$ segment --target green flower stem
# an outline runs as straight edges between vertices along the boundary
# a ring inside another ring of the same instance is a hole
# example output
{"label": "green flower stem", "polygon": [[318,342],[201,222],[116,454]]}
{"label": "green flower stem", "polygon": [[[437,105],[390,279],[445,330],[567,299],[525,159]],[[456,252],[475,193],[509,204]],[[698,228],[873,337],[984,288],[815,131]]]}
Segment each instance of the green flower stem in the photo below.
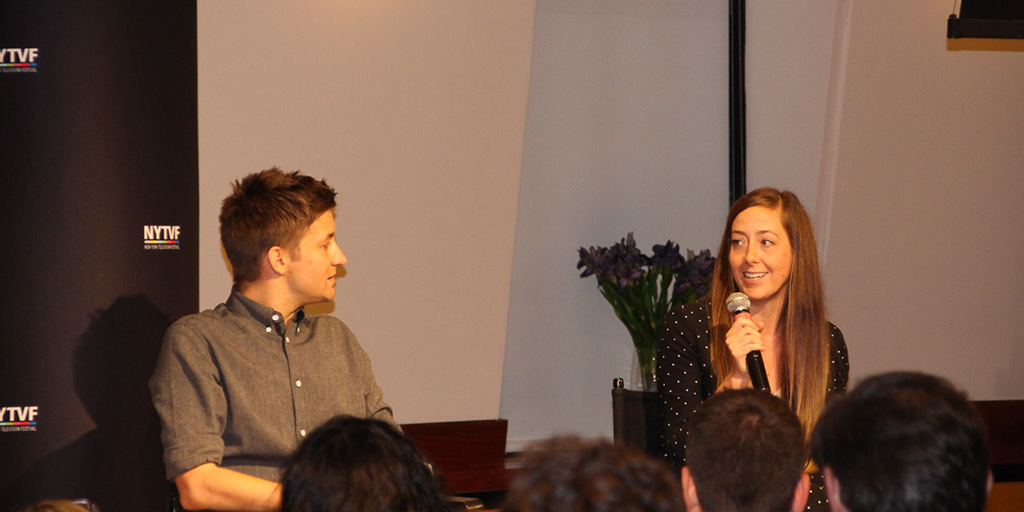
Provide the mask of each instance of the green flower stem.
{"label": "green flower stem", "polygon": [[669,309],[682,302],[683,297],[670,297],[670,290],[674,276],[668,266],[662,266],[623,289],[611,281],[604,281],[599,287],[602,294],[612,306],[617,317],[623,322],[630,334],[637,353],[640,368],[643,375],[643,386],[645,390],[655,390],[656,386],[654,366],[658,343],[664,320]]}

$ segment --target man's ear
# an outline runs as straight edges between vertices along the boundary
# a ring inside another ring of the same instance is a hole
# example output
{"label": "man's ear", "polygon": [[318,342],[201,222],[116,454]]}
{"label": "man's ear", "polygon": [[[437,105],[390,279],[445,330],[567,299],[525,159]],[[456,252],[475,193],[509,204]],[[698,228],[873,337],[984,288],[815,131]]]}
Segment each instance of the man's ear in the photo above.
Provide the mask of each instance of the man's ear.
{"label": "man's ear", "polygon": [[290,258],[287,250],[279,246],[273,246],[268,251],[266,255],[266,260],[271,270],[279,275],[284,275],[286,272]]}
{"label": "man's ear", "polygon": [[803,511],[809,496],[810,482],[809,474],[803,472],[794,490],[793,500],[791,508],[792,512],[801,512]]}
{"label": "man's ear", "polygon": [[841,486],[830,466],[823,466],[823,473],[827,495],[830,502],[831,510],[836,511],[843,511],[847,510],[842,502],[840,498],[841,492]]}
{"label": "man's ear", "polygon": [[684,466],[681,473],[681,483],[684,501],[686,505],[687,512],[700,512],[701,508],[698,499],[696,486],[688,468]]}

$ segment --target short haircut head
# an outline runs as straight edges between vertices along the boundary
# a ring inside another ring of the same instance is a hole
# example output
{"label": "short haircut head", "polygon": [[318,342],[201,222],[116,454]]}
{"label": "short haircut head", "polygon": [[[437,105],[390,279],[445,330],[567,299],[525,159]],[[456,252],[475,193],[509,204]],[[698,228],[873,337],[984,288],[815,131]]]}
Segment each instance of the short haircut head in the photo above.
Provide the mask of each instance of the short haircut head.
{"label": "short haircut head", "polygon": [[412,441],[388,424],[378,420],[337,416],[308,435],[285,464],[282,476],[282,512],[357,512],[380,511],[423,512],[448,512],[449,505],[440,485],[428,466],[428,462]]}
{"label": "short haircut head", "polygon": [[989,457],[984,426],[980,417],[964,393],[958,390],[946,379],[917,372],[893,372],[867,378],[853,390],[830,405],[819,420],[812,437],[812,456],[820,467],[829,467],[840,485],[840,499],[851,512],[907,511],[962,512],[983,511],[987,500]]}
{"label": "short haircut head", "polygon": [[798,418],[783,400],[762,391],[750,389],[720,391],[705,400],[688,423],[687,450],[687,466],[693,479],[702,508],[708,512],[727,511],[748,511],[781,512],[790,510],[795,489],[801,478],[805,464],[804,435]]}
{"label": "short haircut head", "polygon": [[586,440],[576,437],[564,436],[550,439],[532,446],[522,458],[523,468],[510,485],[502,510],[506,512],[682,512],[685,508],[679,483],[664,463],[632,448],[613,444],[606,440]]}
{"label": "short haircut head", "polygon": [[335,191],[322,180],[316,180],[297,171],[286,173],[276,167],[248,175],[233,184],[231,194],[223,201],[220,216],[221,241],[233,270],[234,284],[257,281],[260,275],[261,260],[270,248],[277,246],[291,249],[295,247],[305,231],[320,215],[336,206]]}

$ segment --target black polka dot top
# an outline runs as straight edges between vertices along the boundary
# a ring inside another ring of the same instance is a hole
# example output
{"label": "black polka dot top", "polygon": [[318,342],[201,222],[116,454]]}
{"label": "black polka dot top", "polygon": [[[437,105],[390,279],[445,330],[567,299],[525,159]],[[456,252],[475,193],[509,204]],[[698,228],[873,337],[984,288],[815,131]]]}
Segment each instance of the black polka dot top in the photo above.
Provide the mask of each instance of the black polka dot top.
{"label": "black polka dot top", "polygon": [[[659,347],[657,363],[657,378],[663,421],[663,434],[666,460],[677,473],[685,464],[686,424],[699,405],[717,389],[718,382],[711,365],[710,342],[710,303],[707,299],[685,304],[669,312]],[[829,396],[844,393],[847,386],[849,371],[847,348],[841,331],[830,323],[831,343],[830,381],[827,390]]]}

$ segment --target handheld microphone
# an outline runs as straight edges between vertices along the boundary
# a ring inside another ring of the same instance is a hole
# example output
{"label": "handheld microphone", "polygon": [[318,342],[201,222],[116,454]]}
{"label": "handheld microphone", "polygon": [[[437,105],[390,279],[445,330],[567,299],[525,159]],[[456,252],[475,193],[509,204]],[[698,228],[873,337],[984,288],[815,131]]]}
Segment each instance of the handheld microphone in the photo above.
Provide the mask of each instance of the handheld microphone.
{"label": "handheld microphone", "polygon": [[[751,381],[754,388],[770,393],[770,388],[761,353],[758,349],[750,352],[746,356],[747,366]],[[732,293],[727,299],[726,304],[727,310],[733,315],[734,319],[743,315],[747,318],[751,318],[749,311],[750,305],[750,300],[748,296],[741,292]]]}

